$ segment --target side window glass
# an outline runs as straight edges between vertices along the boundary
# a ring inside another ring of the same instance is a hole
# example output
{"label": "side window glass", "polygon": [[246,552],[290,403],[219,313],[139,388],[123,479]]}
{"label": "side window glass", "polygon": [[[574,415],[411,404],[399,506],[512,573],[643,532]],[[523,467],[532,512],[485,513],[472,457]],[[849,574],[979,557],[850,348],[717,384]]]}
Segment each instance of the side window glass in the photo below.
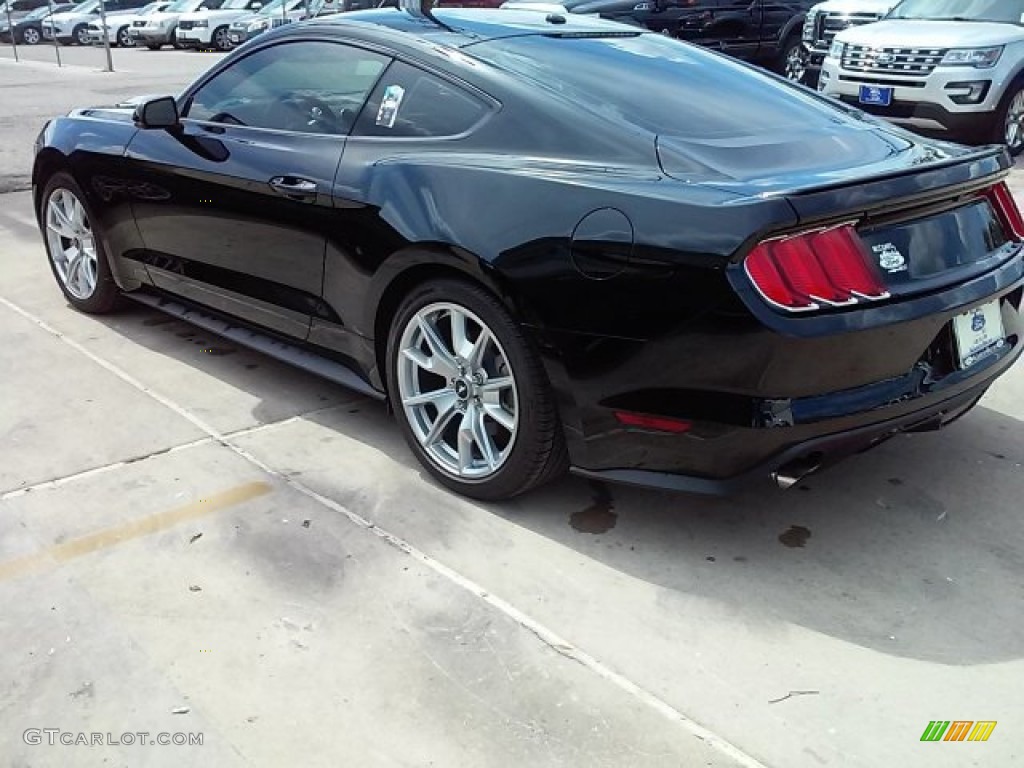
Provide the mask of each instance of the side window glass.
{"label": "side window glass", "polygon": [[359,136],[398,137],[441,137],[458,135],[472,128],[486,116],[490,108],[486,103],[456,85],[410,65],[395,61],[382,76],[359,118],[352,135]]}
{"label": "side window glass", "polygon": [[355,47],[327,42],[293,42],[266,48],[240,59],[199,88],[186,104],[185,116],[191,119],[271,129],[334,135],[347,135],[369,93],[389,62],[387,57]]}

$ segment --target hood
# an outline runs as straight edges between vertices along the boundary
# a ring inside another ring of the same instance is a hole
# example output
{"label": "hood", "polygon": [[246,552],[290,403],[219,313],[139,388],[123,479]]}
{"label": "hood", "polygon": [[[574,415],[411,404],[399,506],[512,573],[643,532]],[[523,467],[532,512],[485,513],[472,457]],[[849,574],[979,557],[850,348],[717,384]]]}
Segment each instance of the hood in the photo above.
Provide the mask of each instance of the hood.
{"label": "hood", "polygon": [[181,14],[178,21],[185,20],[197,20],[226,17],[236,17],[251,14],[252,10],[241,8],[243,9],[209,9]]}
{"label": "hood", "polygon": [[869,13],[886,13],[896,6],[900,0],[827,0],[827,2],[820,3],[812,8],[812,12],[842,13],[846,14]]}
{"label": "hood", "polygon": [[973,22],[891,19],[864,26],[847,29],[839,33],[836,39],[843,43],[876,47],[907,47],[962,48],[991,46],[1024,40],[1024,27],[1010,24],[990,22]]}

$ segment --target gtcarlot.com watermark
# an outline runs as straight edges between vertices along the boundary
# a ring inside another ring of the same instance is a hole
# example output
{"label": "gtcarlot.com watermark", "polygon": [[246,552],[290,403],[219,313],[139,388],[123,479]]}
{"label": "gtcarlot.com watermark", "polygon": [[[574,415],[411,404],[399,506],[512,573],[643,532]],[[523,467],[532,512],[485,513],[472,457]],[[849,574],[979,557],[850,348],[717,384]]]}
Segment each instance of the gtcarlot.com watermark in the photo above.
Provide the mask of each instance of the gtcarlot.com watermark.
{"label": "gtcarlot.com watermark", "polygon": [[79,732],[63,731],[57,728],[29,728],[23,732],[23,742],[28,745],[100,746],[145,745],[203,746],[203,732],[161,732],[157,733],[145,732],[125,732],[118,734],[107,732]]}

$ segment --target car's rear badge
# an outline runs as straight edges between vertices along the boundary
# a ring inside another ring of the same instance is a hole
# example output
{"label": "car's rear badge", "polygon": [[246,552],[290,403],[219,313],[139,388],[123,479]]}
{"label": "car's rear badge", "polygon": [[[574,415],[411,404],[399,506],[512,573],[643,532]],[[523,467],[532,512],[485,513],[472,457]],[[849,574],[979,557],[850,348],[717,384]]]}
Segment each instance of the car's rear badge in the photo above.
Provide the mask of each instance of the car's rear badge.
{"label": "car's rear badge", "polygon": [[886,244],[872,246],[872,249],[877,256],[880,267],[884,269],[891,274],[906,271],[908,267],[904,255],[891,243],[884,243]]}

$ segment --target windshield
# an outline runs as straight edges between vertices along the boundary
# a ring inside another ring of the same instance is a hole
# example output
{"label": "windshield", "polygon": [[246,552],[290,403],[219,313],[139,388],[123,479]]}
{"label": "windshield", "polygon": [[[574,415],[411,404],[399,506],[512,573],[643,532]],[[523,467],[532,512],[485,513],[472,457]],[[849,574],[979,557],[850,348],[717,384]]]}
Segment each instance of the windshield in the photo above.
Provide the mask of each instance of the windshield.
{"label": "windshield", "polygon": [[1024,23],[1024,0],[905,0],[889,14],[888,18],[905,19],[984,21],[1019,24]]}
{"label": "windshield", "polygon": [[50,8],[46,6],[43,6],[32,11],[26,15],[25,20],[32,20],[42,18],[50,13]]}
{"label": "windshield", "polygon": [[177,0],[165,9],[165,12],[170,13],[183,13],[192,11],[198,9],[201,4],[201,0]]}
{"label": "windshield", "polygon": [[245,9],[251,0],[227,0],[219,7],[222,9]]}
{"label": "windshield", "polygon": [[73,8],[68,10],[67,13],[82,14],[88,14],[99,9],[99,0],[87,0],[87,2],[80,3]]}

